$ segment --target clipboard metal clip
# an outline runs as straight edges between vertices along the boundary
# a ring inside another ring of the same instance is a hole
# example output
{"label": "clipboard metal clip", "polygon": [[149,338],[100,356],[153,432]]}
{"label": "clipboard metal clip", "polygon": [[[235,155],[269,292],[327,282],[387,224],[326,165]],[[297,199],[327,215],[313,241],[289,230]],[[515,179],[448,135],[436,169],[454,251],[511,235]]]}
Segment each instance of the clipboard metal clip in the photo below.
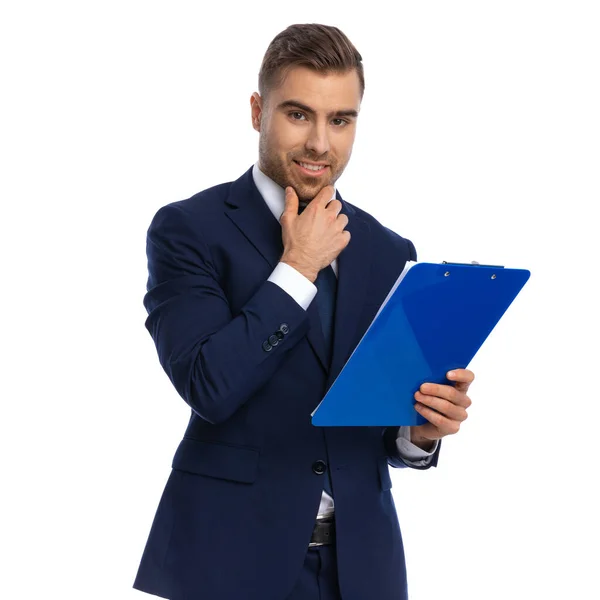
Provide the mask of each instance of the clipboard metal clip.
{"label": "clipboard metal clip", "polygon": [[442,261],[442,264],[450,265],[469,266],[475,266],[493,268],[504,268],[504,266],[502,265],[483,265],[475,261],[473,261],[470,263],[462,263],[456,262]]}

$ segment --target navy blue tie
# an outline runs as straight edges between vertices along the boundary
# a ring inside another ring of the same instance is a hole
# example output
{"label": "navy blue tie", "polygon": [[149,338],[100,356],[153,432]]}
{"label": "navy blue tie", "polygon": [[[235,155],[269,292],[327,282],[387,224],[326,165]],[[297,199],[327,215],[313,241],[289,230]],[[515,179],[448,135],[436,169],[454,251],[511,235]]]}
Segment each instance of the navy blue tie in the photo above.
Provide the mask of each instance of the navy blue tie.
{"label": "navy blue tie", "polygon": [[330,366],[332,356],[333,334],[336,295],[337,287],[337,278],[331,266],[328,266],[320,271],[315,282],[317,289],[316,301],[325,343],[327,365]]}
{"label": "navy blue tie", "polygon": [[[320,271],[315,282],[317,289],[316,300],[325,342],[325,353],[329,367],[331,363],[333,340],[334,319],[337,287],[337,278],[331,266],[328,266]],[[329,496],[333,497],[333,493],[330,476],[330,471],[328,466],[324,483],[324,489]]]}
{"label": "navy blue tie", "polygon": [[[330,366],[332,355],[333,331],[337,286],[337,278],[331,266],[328,266],[320,271],[315,282],[318,291],[316,297],[317,306],[324,336],[327,365]],[[302,213],[308,204],[306,203],[299,203],[298,214]]]}

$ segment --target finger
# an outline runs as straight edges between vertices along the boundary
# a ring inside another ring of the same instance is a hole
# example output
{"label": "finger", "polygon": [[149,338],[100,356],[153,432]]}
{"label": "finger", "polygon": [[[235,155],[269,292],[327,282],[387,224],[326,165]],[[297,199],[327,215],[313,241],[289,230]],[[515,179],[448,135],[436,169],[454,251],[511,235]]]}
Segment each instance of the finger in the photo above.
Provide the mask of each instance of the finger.
{"label": "finger", "polygon": [[328,185],[323,188],[310,203],[320,207],[325,208],[330,201],[334,198],[335,191],[333,185]]}
{"label": "finger", "polygon": [[329,203],[326,207],[326,210],[329,211],[333,212],[335,214],[336,218],[341,215],[340,214],[342,209],[342,203],[338,200],[334,198]]}
{"label": "finger", "polygon": [[425,395],[418,391],[417,391],[414,396],[417,401],[435,410],[450,419],[461,422],[466,420],[468,416],[466,409],[462,406],[453,403],[440,397]]}
{"label": "finger", "polygon": [[349,220],[347,216],[348,215],[341,214],[337,216],[336,223],[338,225],[340,230],[343,230],[348,224]]}
{"label": "finger", "polygon": [[471,405],[471,401],[464,391],[458,389],[455,386],[440,384],[425,383],[420,386],[419,391],[423,394],[440,398],[447,400],[456,405],[467,408]]}
{"label": "finger", "polygon": [[295,215],[299,214],[298,213],[298,208],[299,202],[298,197],[293,187],[287,186],[285,189],[285,212]]}
{"label": "finger", "polygon": [[456,369],[448,372],[446,376],[448,380],[456,382],[455,386],[458,390],[463,392],[467,392],[471,384],[474,380],[475,376],[473,372],[467,369]]}
{"label": "finger", "polygon": [[460,428],[460,423],[452,420],[432,409],[422,404],[416,403],[415,408],[419,414],[420,414],[439,430],[442,435],[449,435],[457,433]]}

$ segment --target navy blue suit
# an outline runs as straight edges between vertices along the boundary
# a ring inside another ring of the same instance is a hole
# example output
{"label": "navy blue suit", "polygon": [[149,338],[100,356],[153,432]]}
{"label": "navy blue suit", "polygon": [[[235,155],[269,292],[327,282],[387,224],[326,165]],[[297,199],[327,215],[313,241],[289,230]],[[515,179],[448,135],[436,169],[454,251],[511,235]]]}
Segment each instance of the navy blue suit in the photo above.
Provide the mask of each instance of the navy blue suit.
{"label": "navy blue suit", "polygon": [[[414,245],[380,224],[371,216],[339,198],[349,219],[350,243],[338,257],[338,289],[331,366],[325,361],[323,336],[314,300],[306,312],[282,288],[267,280],[283,253],[281,228],[254,185],[251,168],[235,181],[215,186],[188,199],[166,205],[156,212],[148,231],[147,244],[149,279],[144,303],[149,315],[145,324],[156,345],[160,362],[178,392],[192,409],[190,422],[174,457],[171,472],[159,505],[133,587],[174,600],[284,600],[291,592],[302,568],[324,486],[322,473],[312,465],[324,460],[330,468],[334,491],[339,579],[343,600],[402,600],[407,597],[404,551],[392,494],[388,463],[396,467],[406,466],[395,450],[397,428],[367,427],[318,428],[311,425],[311,415],[360,339],[407,261],[416,259]],[[264,344],[279,331],[277,345]],[[439,448],[430,465],[436,465]]]}

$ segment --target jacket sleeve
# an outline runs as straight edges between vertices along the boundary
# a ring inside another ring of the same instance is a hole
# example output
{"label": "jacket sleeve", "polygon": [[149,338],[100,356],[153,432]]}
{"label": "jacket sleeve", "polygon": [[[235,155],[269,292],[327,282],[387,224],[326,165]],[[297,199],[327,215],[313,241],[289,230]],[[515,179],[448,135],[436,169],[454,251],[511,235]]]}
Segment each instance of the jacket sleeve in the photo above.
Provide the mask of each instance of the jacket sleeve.
{"label": "jacket sleeve", "polygon": [[[148,280],[144,303],[148,316],[144,324],[155,342],[160,363],[179,394],[200,417],[211,423],[224,422],[259,389],[265,384],[277,369],[285,355],[308,331],[309,321],[305,310],[289,295],[274,283],[265,280],[236,315],[232,314],[226,297],[221,287],[207,246],[191,228],[187,216],[181,207],[175,203],[161,207],[154,217],[147,233]],[[278,344],[268,344],[268,338],[278,335]]]}

